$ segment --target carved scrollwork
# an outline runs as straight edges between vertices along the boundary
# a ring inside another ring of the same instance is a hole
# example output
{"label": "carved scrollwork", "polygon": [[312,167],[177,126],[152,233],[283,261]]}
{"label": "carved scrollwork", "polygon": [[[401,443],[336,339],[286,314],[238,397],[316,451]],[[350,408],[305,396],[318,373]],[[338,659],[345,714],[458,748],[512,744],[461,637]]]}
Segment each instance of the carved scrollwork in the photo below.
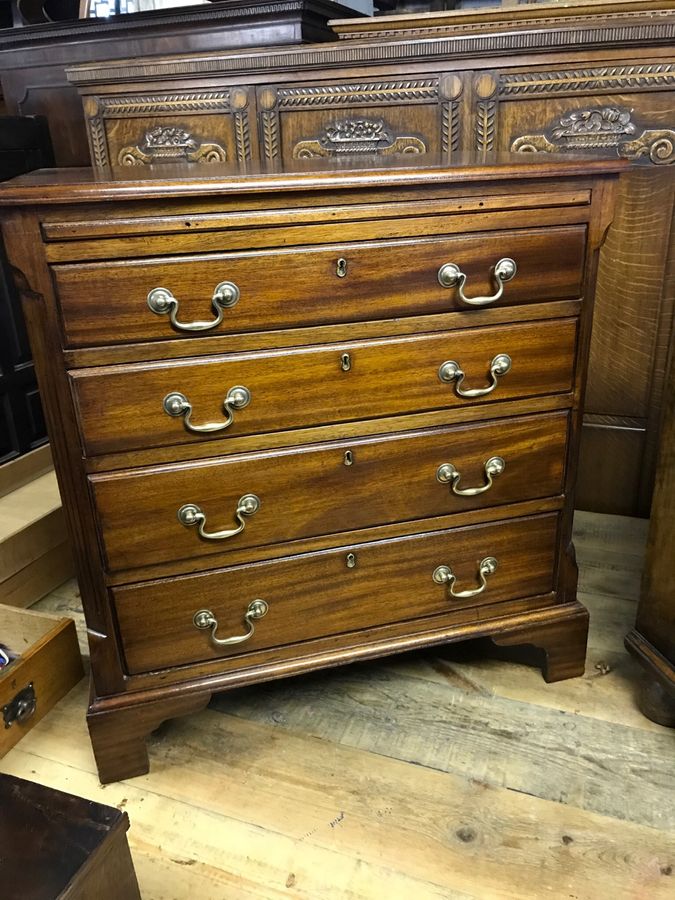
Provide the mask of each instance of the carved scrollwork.
{"label": "carved scrollwork", "polygon": [[510,145],[513,152],[566,152],[615,151],[617,155],[629,159],[635,159],[647,155],[652,163],[660,165],[675,162],[675,131],[668,129],[645,129],[640,132],[632,117],[633,110],[613,105],[572,111],[558,120],[543,133],[518,136]]}
{"label": "carved scrollwork", "polygon": [[419,137],[408,135],[396,136],[383,119],[343,119],[328,125],[318,138],[300,141],[293,147],[293,158],[327,157],[336,154],[377,154],[381,155],[404,154],[419,154],[428,152],[426,145]]}
{"label": "carved scrollwork", "polygon": [[146,132],[137,145],[130,145],[122,148],[118,155],[118,163],[123,166],[143,165],[158,162],[185,160],[201,163],[221,163],[227,160],[226,150],[219,144],[206,142],[202,143],[195,139],[191,133],[184,129],[173,126],[158,126]]}

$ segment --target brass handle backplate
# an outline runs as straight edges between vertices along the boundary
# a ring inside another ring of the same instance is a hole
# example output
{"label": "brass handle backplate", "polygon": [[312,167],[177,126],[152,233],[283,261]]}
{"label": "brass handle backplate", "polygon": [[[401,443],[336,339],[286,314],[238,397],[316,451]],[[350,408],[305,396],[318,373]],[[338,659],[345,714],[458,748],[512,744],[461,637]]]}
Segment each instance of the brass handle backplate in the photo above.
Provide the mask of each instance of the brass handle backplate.
{"label": "brass handle backplate", "polygon": [[462,599],[470,598],[481,594],[487,588],[487,578],[496,572],[498,565],[497,560],[493,557],[486,557],[479,563],[478,574],[480,582],[479,587],[474,589],[455,592],[454,587],[456,577],[451,568],[445,565],[438,566],[434,571],[432,576],[435,583],[446,585],[449,593],[453,598]]}
{"label": "brass handle backplate", "polygon": [[235,517],[239,524],[236,528],[217,532],[209,532],[205,531],[206,516],[198,505],[190,503],[184,505],[178,510],[177,515],[179,522],[186,527],[198,526],[198,532],[201,537],[208,540],[224,540],[235,536],[243,531],[246,525],[245,518],[254,515],[260,508],[260,499],[254,494],[246,494],[239,499],[235,513]]}
{"label": "brass handle backplate", "polygon": [[517,266],[514,260],[510,258],[503,258],[498,261],[493,270],[494,279],[497,283],[497,291],[491,296],[466,297],[463,290],[467,277],[455,263],[447,263],[440,267],[438,274],[438,281],[443,287],[452,288],[457,287],[460,300],[467,305],[482,306],[491,304],[499,300],[504,292],[504,284],[512,279],[516,275]]}
{"label": "brass handle backplate", "polygon": [[503,353],[495,356],[490,363],[489,374],[491,382],[486,388],[464,389],[461,386],[465,378],[465,374],[458,362],[451,360],[444,362],[440,367],[438,373],[439,379],[445,383],[454,383],[454,390],[457,396],[464,398],[476,398],[487,395],[494,391],[498,384],[498,379],[508,373],[512,366],[512,358],[507,354]]}
{"label": "brass handle backplate", "polygon": [[212,330],[223,322],[224,309],[232,307],[237,303],[240,297],[240,292],[237,285],[229,281],[223,281],[216,286],[212,295],[211,306],[217,317],[209,321],[195,321],[187,323],[178,321],[179,300],[166,288],[158,287],[150,291],[147,297],[147,304],[151,311],[158,315],[169,315],[172,326],[179,331],[190,332]]}
{"label": "brass handle backplate", "polygon": [[254,620],[260,619],[267,614],[269,607],[265,600],[257,599],[250,603],[244,615],[244,621],[247,628],[246,633],[226,638],[218,638],[216,634],[218,627],[218,620],[210,610],[203,609],[198,611],[193,618],[193,625],[199,629],[211,629],[211,642],[220,647],[233,645],[245,642],[252,638],[255,632]]}
{"label": "brass handle backplate", "polygon": [[505,468],[505,460],[501,457],[495,456],[488,458],[484,464],[484,469],[486,480],[485,484],[475,488],[460,488],[459,484],[462,476],[455,466],[450,463],[443,464],[437,469],[436,478],[440,483],[449,484],[452,492],[458,496],[469,497],[479,495],[487,491],[492,487],[494,478],[502,474]]}
{"label": "brass handle backplate", "polygon": [[222,422],[197,425],[191,421],[193,406],[185,395],[176,391],[170,393],[163,399],[163,409],[171,417],[183,417],[183,424],[186,431],[199,434],[209,434],[219,432],[228,428],[234,422],[234,411],[248,406],[251,400],[250,390],[243,386],[235,386],[230,389],[223,402],[223,408],[227,418]]}

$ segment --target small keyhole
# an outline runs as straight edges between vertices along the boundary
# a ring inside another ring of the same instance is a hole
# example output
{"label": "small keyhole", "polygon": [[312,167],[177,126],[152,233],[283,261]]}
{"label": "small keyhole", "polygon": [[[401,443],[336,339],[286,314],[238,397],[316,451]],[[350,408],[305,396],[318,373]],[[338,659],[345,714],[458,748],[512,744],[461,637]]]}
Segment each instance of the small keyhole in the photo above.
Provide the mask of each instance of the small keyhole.
{"label": "small keyhole", "polygon": [[349,353],[343,353],[340,358],[341,366],[342,371],[350,371],[352,363],[351,358]]}
{"label": "small keyhole", "polygon": [[354,459],[353,454],[351,450],[347,450],[344,454],[344,466],[352,466],[354,463]]}
{"label": "small keyhole", "polygon": [[348,553],[346,557],[346,564],[347,568],[354,568],[357,563],[357,559],[355,553]]}
{"label": "small keyhole", "polygon": [[347,260],[343,258],[338,258],[336,265],[336,272],[337,276],[341,278],[347,276]]}

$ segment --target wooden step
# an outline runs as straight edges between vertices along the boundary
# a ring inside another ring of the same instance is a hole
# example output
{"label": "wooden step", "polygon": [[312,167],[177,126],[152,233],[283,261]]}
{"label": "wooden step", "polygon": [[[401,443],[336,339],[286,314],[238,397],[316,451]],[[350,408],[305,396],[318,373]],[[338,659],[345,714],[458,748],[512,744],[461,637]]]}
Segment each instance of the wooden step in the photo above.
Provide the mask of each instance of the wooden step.
{"label": "wooden step", "polygon": [[73,575],[73,566],[57,482],[48,451],[41,449],[0,467],[0,602],[9,606],[28,607]]}

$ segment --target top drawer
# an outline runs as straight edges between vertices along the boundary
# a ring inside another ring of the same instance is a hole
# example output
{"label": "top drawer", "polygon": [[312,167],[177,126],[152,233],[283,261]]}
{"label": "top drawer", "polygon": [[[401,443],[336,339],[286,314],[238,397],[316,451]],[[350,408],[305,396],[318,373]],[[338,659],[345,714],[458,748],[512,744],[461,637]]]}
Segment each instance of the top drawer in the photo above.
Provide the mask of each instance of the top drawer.
{"label": "top drawer", "polygon": [[[264,330],[437,313],[446,311],[577,298],[581,295],[586,234],[585,224],[556,227],[386,241],[378,241],[126,261],[54,265],[53,271],[60,302],[66,347],[87,346]],[[452,285],[442,286],[438,273],[444,265],[446,275],[458,274],[446,264],[454,264],[460,272]],[[516,262],[515,276],[498,278],[500,272],[510,275],[507,267],[496,266],[504,258]],[[471,302],[483,298],[479,306]]]}

